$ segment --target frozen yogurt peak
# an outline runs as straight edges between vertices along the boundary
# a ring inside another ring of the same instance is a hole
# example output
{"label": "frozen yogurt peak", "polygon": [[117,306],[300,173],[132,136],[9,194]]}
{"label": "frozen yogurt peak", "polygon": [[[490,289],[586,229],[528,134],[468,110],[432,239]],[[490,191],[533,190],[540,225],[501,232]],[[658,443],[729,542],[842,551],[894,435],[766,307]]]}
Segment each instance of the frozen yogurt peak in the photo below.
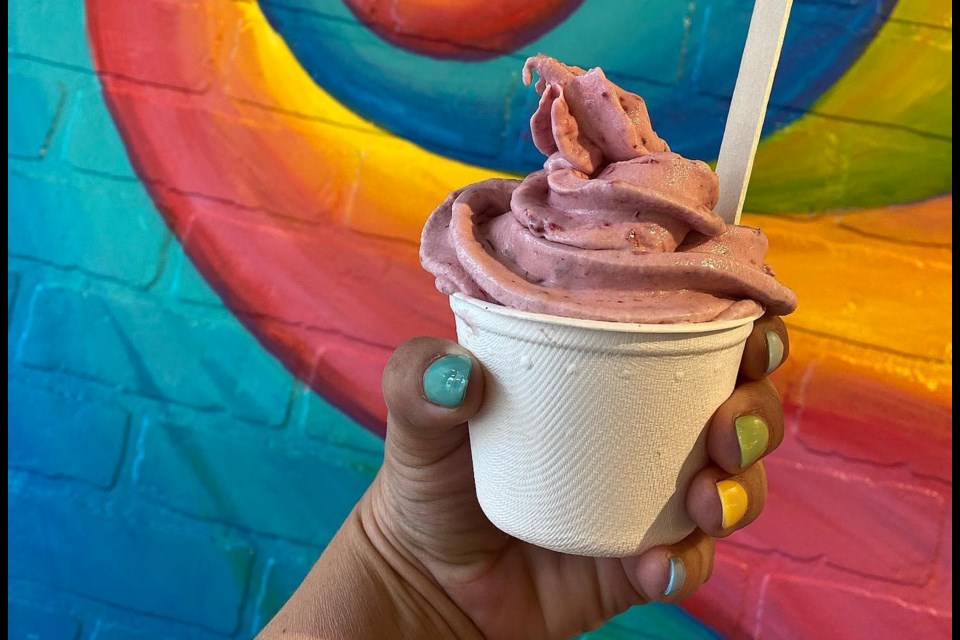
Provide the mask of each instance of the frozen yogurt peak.
{"label": "frozen yogurt peak", "polygon": [[654,131],[643,99],[614,85],[600,69],[583,70],[542,55],[529,58],[523,68],[524,83],[531,84],[534,72],[540,101],[530,123],[534,144],[546,157],[544,167],[521,180],[492,179],[455,191],[434,211],[423,230],[420,255],[423,266],[436,277],[437,289],[446,294],[457,292],[520,310],[586,319],[642,323],[696,322],[747,317],[766,309],[781,315],[794,311],[797,296],[774,278],[772,270],[764,264],[768,241],[760,229],[727,225],[712,211],[719,198],[718,178],[706,163],[677,155]]}

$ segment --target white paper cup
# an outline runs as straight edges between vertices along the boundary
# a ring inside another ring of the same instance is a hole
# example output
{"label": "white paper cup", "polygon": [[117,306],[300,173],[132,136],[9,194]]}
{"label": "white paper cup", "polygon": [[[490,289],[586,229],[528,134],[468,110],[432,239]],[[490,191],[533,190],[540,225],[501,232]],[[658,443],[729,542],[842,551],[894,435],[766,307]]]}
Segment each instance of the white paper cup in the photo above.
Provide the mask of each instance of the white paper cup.
{"label": "white paper cup", "polygon": [[682,540],[695,529],[685,510],[686,493],[693,475],[706,466],[705,424],[734,389],[741,356],[755,318],[692,324],[655,325],[590,321],[523,312],[456,294],[449,300],[455,315],[459,343],[477,356],[485,371],[485,398],[480,411],[468,422],[477,494],[483,511],[495,526],[514,537],[551,550],[595,557],[623,557]]}

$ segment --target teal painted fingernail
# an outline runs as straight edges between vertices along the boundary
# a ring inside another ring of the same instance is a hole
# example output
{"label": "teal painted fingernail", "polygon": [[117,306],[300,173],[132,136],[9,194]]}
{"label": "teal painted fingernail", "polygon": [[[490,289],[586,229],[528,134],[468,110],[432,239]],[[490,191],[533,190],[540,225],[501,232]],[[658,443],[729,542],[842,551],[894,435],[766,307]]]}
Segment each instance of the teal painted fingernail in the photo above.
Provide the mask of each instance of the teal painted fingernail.
{"label": "teal painted fingernail", "polygon": [[778,368],[783,359],[784,351],[784,344],[779,334],[775,331],[766,331],[766,337],[768,352],[768,362],[766,372],[768,375]]}
{"label": "teal painted fingernail", "polygon": [[754,463],[766,450],[769,440],[769,431],[767,425],[761,418],[751,415],[744,415],[735,419],[735,428],[740,450],[740,465],[742,469]]}
{"label": "teal painted fingernail", "polygon": [[670,565],[670,575],[668,584],[663,594],[665,596],[669,596],[679,590],[683,585],[686,579],[686,572],[682,560],[679,558],[673,557],[669,559]]}
{"label": "teal painted fingernail", "polygon": [[428,401],[436,405],[448,408],[455,408],[461,405],[465,396],[473,363],[470,358],[462,355],[446,355],[434,361],[426,370],[423,377],[423,387],[425,396]]}

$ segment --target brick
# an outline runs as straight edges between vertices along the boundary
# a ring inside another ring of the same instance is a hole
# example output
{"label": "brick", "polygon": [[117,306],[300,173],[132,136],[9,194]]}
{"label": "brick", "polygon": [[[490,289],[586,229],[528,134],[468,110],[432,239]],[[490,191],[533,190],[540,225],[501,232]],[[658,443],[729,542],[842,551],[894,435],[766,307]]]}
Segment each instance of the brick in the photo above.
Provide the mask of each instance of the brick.
{"label": "brick", "polygon": [[340,446],[371,453],[377,458],[382,458],[383,448],[383,440],[360,425],[354,420],[309,389],[302,391],[301,408],[299,419],[308,435],[319,440]]}
{"label": "brick", "polygon": [[[259,118],[274,117],[281,112],[313,119],[314,126],[321,122],[374,132],[378,130],[376,126],[344,107],[333,109],[327,100],[317,100],[314,94],[305,91],[302,95],[295,91],[280,93],[265,90],[254,82],[246,70],[248,56],[252,58],[261,47],[265,36],[263,30],[242,23],[232,25],[224,36],[231,42],[233,53],[229,64],[222,65],[218,82],[222,84],[224,93],[234,99],[234,106],[241,114],[253,105],[269,109],[272,113],[260,113]],[[352,14],[340,3],[325,3],[323,9],[340,9],[352,18]],[[272,11],[267,1],[258,3],[263,8]],[[256,111],[250,111],[250,117],[258,117]],[[314,0],[303,0],[312,4]]]}
{"label": "brick", "polygon": [[295,9],[332,19],[360,24],[353,12],[349,10],[347,3],[319,3],[314,0],[259,0],[265,9],[271,11],[284,8]]}
{"label": "brick", "polygon": [[582,640],[620,640],[626,638],[641,640],[675,640],[680,637],[686,640],[715,640],[718,635],[678,607],[659,603],[652,603],[641,606],[635,606],[608,621],[604,626],[597,630],[579,637]]}
{"label": "brick", "polygon": [[[415,71],[410,64],[408,56],[395,56],[395,47],[382,40],[366,27],[353,22],[327,19],[316,14],[280,8],[278,3],[265,11],[276,29],[296,53],[309,55],[312,60],[373,60],[377,63],[352,65],[349,82],[329,65],[306,64],[316,81],[361,114],[383,99],[384,92],[400,91],[410,74],[432,78],[436,86],[460,85],[461,66],[423,56],[418,59]],[[460,113],[473,113],[470,132],[449,125],[435,126],[421,119],[407,129],[401,120],[394,123],[394,134],[422,141],[428,148],[448,150],[460,156],[468,148],[471,156],[488,163],[500,154],[504,140],[504,105],[501,99],[486,99],[482,96],[506,96],[521,63],[516,59],[505,57],[485,64],[501,64],[504,74],[478,76],[472,90],[445,96],[440,105],[433,92],[406,95],[401,108],[410,114],[428,112],[437,115],[439,122],[457,121]]]}
{"label": "brick", "polygon": [[[811,100],[809,91],[797,91],[798,86],[821,83],[828,64],[838,64],[843,57],[840,52],[854,41],[872,38],[872,29],[878,19],[861,8],[833,3],[818,2],[807,5],[798,2],[793,8],[778,70],[778,77],[771,94],[771,105],[785,105],[805,109]],[[700,4],[692,31],[698,35],[700,49],[697,53],[693,87],[699,94],[731,98],[750,21],[752,4],[733,0],[713,0]],[[767,117],[771,125],[784,115],[772,106]],[[857,20],[868,14],[869,20]]]}
{"label": "brick", "polygon": [[699,32],[697,36],[697,55],[691,57],[692,70],[690,76],[693,89],[699,93],[729,98],[732,94],[737,74],[736,70],[743,51],[751,14],[750,6],[735,0],[726,0],[701,6],[694,17],[694,30]]}
{"label": "brick", "polygon": [[[839,339],[840,344],[830,352],[820,354],[818,368],[836,368],[857,371],[858,362],[844,365],[842,361],[851,351],[839,356],[834,352],[843,352],[843,342],[851,342],[889,352],[882,365],[873,365],[878,370],[905,366],[910,368],[897,374],[903,381],[916,380],[919,398],[944,397],[927,376],[932,366],[949,366],[952,358],[951,315],[930,310],[952,308],[952,251],[938,248],[912,247],[907,244],[860,236],[842,228],[831,230],[830,225],[811,220],[804,228],[810,240],[788,240],[788,233],[797,231],[803,223],[769,228],[770,242],[781,241],[776,256],[787,264],[781,277],[803,275],[797,286],[806,294],[818,287],[810,285],[826,274],[840,282],[866,272],[871,275],[852,290],[845,288],[826,290],[808,305],[796,326]],[[791,264],[799,255],[812,265]],[[822,260],[830,261],[832,268],[814,262]],[[903,332],[903,326],[912,327],[908,335]],[[903,273],[910,273],[912,277],[904,278]],[[845,379],[837,378],[841,386]],[[836,365],[831,359],[841,360]],[[918,222],[910,218],[911,225]]]}
{"label": "brick", "polygon": [[[377,150],[360,164],[349,180],[353,185],[351,196],[343,210],[343,226],[366,236],[374,236],[396,240],[406,243],[418,236],[422,227],[422,214],[419,203],[403,198],[396,198],[389,195],[396,188],[395,171],[385,160],[390,157],[391,149],[404,145],[395,139],[388,142],[375,142],[371,147]],[[431,184],[436,177],[427,164],[419,174],[422,184]],[[384,215],[384,211],[390,211],[390,215]]]}
{"label": "brick", "polygon": [[80,629],[80,622],[71,616],[60,613],[41,610],[10,602],[8,610],[8,638],[19,640],[74,640],[78,636]]}
{"label": "brick", "polygon": [[901,482],[877,480],[854,475],[838,464],[829,469],[813,468],[798,464],[786,464],[772,460],[767,464],[770,494],[763,513],[755,523],[736,534],[735,541],[758,550],[776,551],[796,559],[807,561],[823,557],[826,564],[860,574],[908,584],[925,584],[929,579],[933,569],[945,507],[945,497],[936,492],[906,485]]}
{"label": "brick", "polygon": [[[206,200],[217,199],[244,208],[254,208],[284,217],[313,222],[329,219],[331,212],[338,210],[349,193],[351,180],[356,174],[357,151],[349,141],[327,147],[314,145],[314,136],[306,134],[317,123],[276,116],[266,118],[261,110],[251,117],[235,114],[232,106],[224,107],[209,99],[173,97],[159,91],[132,91],[123,84],[107,83],[118,112],[135,116],[138,126],[125,129],[125,137],[130,147],[137,150],[138,165],[144,178],[183,193],[195,194]],[[217,149],[223,153],[183,153],[185,149]],[[282,154],[270,153],[264,143],[265,138],[271,141],[271,148],[283,148]],[[334,174],[315,170],[320,165],[337,167]],[[282,184],[277,183],[278,173],[286,178]]]}
{"label": "brick", "polygon": [[39,288],[33,297],[29,322],[17,358],[27,365],[44,369],[56,369],[119,386],[135,393],[205,409],[223,409],[240,418],[268,425],[278,425],[286,418],[293,381],[279,363],[266,353],[235,319],[183,313],[167,308],[152,300],[121,294],[109,299],[95,294],[53,286]]}
{"label": "brick", "polygon": [[8,412],[8,464],[13,467],[25,469],[52,476],[62,476],[79,479],[104,488],[111,486],[122,458],[129,420],[129,414],[123,409],[65,398],[46,391],[10,382],[8,388],[10,402]]}
{"label": "brick", "polygon": [[256,633],[268,623],[285,603],[302,582],[321,553],[316,553],[308,556],[292,557],[286,556],[281,559],[273,559],[269,560],[261,587],[256,597],[256,604],[255,617],[252,631]]}
{"label": "brick", "polygon": [[[597,26],[602,30],[602,37],[570,39],[562,24],[546,33],[534,42],[521,48],[511,63],[516,70],[527,56],[561,50],[564,63],[590,68],[599,64],[612,82],[646,97],[637,87],[637,78],[663,85],[675,85],[682,79],[684,55],[688,56],[690,30],[687,25],[693,3],[656,0],[634,0],[623,7],[625,14],[624,19],[605,20]],[[643,39],[642,47],[638,47],[638,30],[642,33],[655,31],[655,37]],[[650,16],[655,16],[655,26],[650,25]],[[647,24],[637,25],[642,20]]]}
{"label": "brick", "polygon": [[147,631],[139,626],[131,629],[132,623],[128,621],[123,623],[130,626],[122,626],[112,623],[100,624],[90,640],[211,640],[222,639],[221,635],[215,635],[208,632],[193,628],[188,628],[180,625],[175,629],[160,627],[159,629]]}
{"label": "brick", "polygon": [[[257,323],[256,334],[269,341],[270,349],[287,364],[300,380],[304,380],[326,400],[381,437],[385,432],[386,408],[380,390],[381,374],[393,349],[358,340],[341,338],[336,332],[258,318],[253,321]],[[388,316],[399,322],[401,318],[395,314]],[[445,332],[430,332],[430,335],[447,335]]]}
{"label": "brick", "polygon": [[36,159],[41,158],[45,155],[59,123],[66,99],[66,89],[62,83],[52,79],[30,76],[18,73],[8,74],[8,94],[10,98],[8,105],[8,154],[17,157]]}
{"label": "brick", "polygon": [[832,5],[850,7],[867,4],[872,4],[878,7],[883,0],[797,0],[796,5],[814,5],[812,6]]}
{"label": "brick", "polygon": [[[876,65],[854,65],[843,79],[852,85],[866,87],[883,86],[887,95],[895,96],[899,92],[908,92],[909,99],[895,98],[891,100],[869,99],[854,95],[845,99],[841,94],[816,102],[817,114],[829,115],[909,129],[939,136],[949,142],[952,138],[952,125],[951,74],[953,49],[952,31],[918,24],[888,21],[870,44],[880,50],[910,51],[909,56],[904,56],[898,71],[898,77],[912,79],[908,81],[889,80],[889,75]],[[923,85],[914,84],[912,78],[924,78]],[[923,4],[930,6],[936,3],[898,3],[902,5]],[[887,202],[900,203],[908,200],[896,199]],[[864,129],[860,135],[870,135]],[[948,8],[950,3],[940,3]],[[897,147],[904,150],[911,147]]]}
{"label": "brick", "polygon": [[122,627],[112,626],[98,628],[93,640],[160,640],[161,636],[153,634],[146,634]]}
{"label": "brick", "polygon": [[[265,207],[269,197],[262,187],[264,180],[256,174],[256,166],[263,158],[251,158],[233,150],[256,148],[256,139],[264,135],[262,123],[253,121],[246,122],[188,104],[153,91],[114,90],[112,83],[107,83],[107,89],[118,113],[135,115],[146,123],[142,126],[129,128],[128,141],[136,151],[144,179],[154,181],[179,191],[232,202],[242,207]],[[204,153],[184,153],[185,148],[202,149],[218,149],[230,154],[225,158],[216,158]],[[230,148],[223,148],[223,140],[232,140]],[[232,174],[224,175],[224,166],[231,167]]]}
{"label": "brick", "polygon": [[14,302],[20,287],[20,276],[19,274],[8,271],[8,326],[12,317]]}
{"label": "brick", "polygon": [[935,403],[916,394],[845,371],[838,371],[825,362],[815,367],[806,378],[801,397],[796,399],[802,403],[799,422],[798,439],[807,448],[818,453],[837,454],[845,458],[870,462],[880,465],[909,465],[914,471],[949,481],[952,477],[951,439],[952,408]]}
{"label": "brick", "polygon": [[183,251],[179,246],[172,252],[173,276],[171,286],[172,293],[181,301],[220,307],[224,305],[217,294],[199,272],[188,256]]}
{"label": "brick", "polygon": [[[216,58],[223,44],[222,21],[214,15],[216,3],[194,1],[174,2],[167,0],[142,0],[136,3],[117,3],[107,0],[90,0],[90,15],[96,15],[100,12],[110,12],[109,18],[92,31],[93,37],[99,38],[101,45],[109,54],[99,60],[99,72],[118,75],[129,79],[196,92],[202,92],[211,82]],[[119,44],[110,41],[115,37],[110,28],[117,28],[117,24],[122,24],[124,29]]]}
{"label": "brick", "polygon": [[[945,251],[949,253],[952,248],[952,213],[953,197],[952,193],[918,202],[874,209],[864,209],[846,212],[833,218],[835,225],[843,229],[853,231],[862,236],[871,236],[878,241],[886,241],[924,246],[928,249],[925,258],[920,258],[926,262],[939,262],[937,249],[941,250],[940,255]],[[910,225],[906,226],[903,221],[909,216]]]}
{"label": "brick", "polygon": [[747,584],[749,568],[745,563],[730,558],[735,552],[725,550],[721,541],[716,552],[714,569],[709,582],[683,603],[684,609],[700,620],[709,620],[711,628],[723,637],[730,638],[735,637],[745,611],[753,610],[753,602],[747,598]]}
{"label": "brick", "polygon": [[63,158],[68,164],[79,169],[114,175],[126,178],[134,178],[135,174],[116,126],[107,108],[98,85],[80,90],[74,97],[66,129],[66,139],[63,151]]}
{"label": "brick", "polygon": [[213,536],[205,538],[158,530],[128,519],[117,519],[90,512],[62,499],[9,493],[8,512],[8,549],[9,577],[26,579],[120,606],[189,623],[226,634],[236,631],[253,555],[249,547]]}
{"label": "brick", "polygon": [[138,446],[138,462],[135,472],[135,482],[144,493],[173,508],[200,517],[313,544],[324,544],[331,538],[372,479],[372,474],[354,471],[350,467],[351,452],[331,450],[322,457],[308,452],[288,450],[245,439],[236,433],[224,434],[197,431],[174,425],[150,423]]}
{"label": "brick", "polygon": [[75,268],[135,285],[146,285],[156,277],[169,234],[141,184],[128,183],[74,184],[36,179],[12,170],[9,174],[8,199],[8,252],[13,255],[36,259],[67,268]]}
{"label": "brick", "polygon": [[943,608],[947,607],[948,603],[952,603],[953,591],[953,538],[952,534],[953,520],[953,505],[952,500],[947,506],[947,513],[944,519],[944,528],[941,534],[941,540],[950,542],[942,545],[941,554],[938,565],[938,570],[931,585],[933,590],[937,595],[934,601],[939,601],[943,603]]}
{"label": "brick", "polygon": [[166,619],[148,618],[144,616],[138,616],[132,619],[126,611],[122,620],[101,618],[90,640],[222,640],[223,636],[209,631],[182,624],[172,624]]}
{"label": "brick", "polygon": [[817,583],[788,576],[775,575],[770,578],[763,601],[764,605],[757,637],[785,639],[820,637],[829,630],[829,638],[837,640],[869,638],[873,640],[900,640],[906,638],[923,638],[927,640],[937,640],[951,638],[952,616],[950,611],[932,612],[924,602],[909,603],[900,599],[876,597],[870,593],[870,583],[864,584],[865,590],[851,590],[827,583]]}
{"label": "brick", "polygon": [[[775,82],[771,95],[771,103],[777,105],[788,105],[798,108],[807,108],[816,96],[811,94],[811,87],[819,93],[825,89],[824,81],[839,74],[829,72],[832,67],[848,67],[856,58],[850,56],[847,52],[859,46],[868,46],[875,36],[883,21],[876,11],[878,3],[885,0],[843,0],[831,4],[813,3],[795,5],[791,13],[782,56],[777,72],[781,82]],[[806,88],[797,92],[798,87]]]}
{"label": "brick", "polygon": [[952,29],[952,3],[944,2],[901,2],[896,4],[892,16],[894,20],[908,21],[940,28]]}
{"label": "brick", "polygon": [[[383,371],[391,353],[389,349],[350,340],[327,338],[320,350],[308,380],[312,388],[319,389],[330,402],[346,409],[359,421],[382,436],[385,431],[386,406],[379,390]],[[377,396],[360,401],[356,398],[359,390],[377,389]]]}
{"label": "brick", "polygon": [[[204,266],[204,271],[220,281],[229,294],[228,303],[236,312],[257,314],[256,322],[264,326],[263,318],[282,320],[286,325],[262,327],[261,332],[283,339],[298,331],[321,330],[330,334],[323,342],[308,340],[308,346],[346,342],[343,350],[357,355],[350,376],[364,377],[359,362],[380,360],[380,368],[371,371],[376,378],[396,344],[426,329],[451,334],[450,310],[441,296],[422,296],[433,281],[417,264],[416,247],[369,238],[358,244],[356,236],[330,227],[298,228],[280,228],[241,218],[219,204],[178,201],[178,205],[194,207],[196,213],[182,243]],[[384,322],[385,312],[391,314],[389,322]],[[349,326],[344,326],[343,318],[350,318]],[[378,344],[367,348],[374,337]],[[390,287],[383,287],[388,278]]]}
{"label": "brick", "polygon": [[88,44],[86,31],[85,2],[64,2],[60,0],[35,0],[31,1],[17,0],[8,4],[8,51],[84,69],[93,69]]}

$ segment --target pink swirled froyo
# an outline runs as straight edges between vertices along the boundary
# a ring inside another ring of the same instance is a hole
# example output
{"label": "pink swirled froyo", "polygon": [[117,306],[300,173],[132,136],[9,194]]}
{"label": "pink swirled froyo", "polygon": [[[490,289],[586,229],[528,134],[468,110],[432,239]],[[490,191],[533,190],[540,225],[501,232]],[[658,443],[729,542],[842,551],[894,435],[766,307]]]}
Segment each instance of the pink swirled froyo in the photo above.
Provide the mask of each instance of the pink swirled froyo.
{"label": "pink swirled froyo", "polygon": [[597,68],[586,71],[540,55],[528,59],[522,73],[527,85],[536,70],[539,105],[530,122],[534,144],[547,158],[542,169],[521,180],[492,179],[455,191],[432,213],[423,230],[420,255],[424,268],[435,276],[438,289],[445,294],[461,293],[516,309],[575,318],[638,323],[697,322],[750,317],[765,309],[780,315],[794,311],[797,296],[776,280],[770,267],[764,264],[768,239],[759,229],[728,225],[712,211],[719,196],[718,178],[706,163],[676,155],[653,130],[643,99],[616,86]]}

